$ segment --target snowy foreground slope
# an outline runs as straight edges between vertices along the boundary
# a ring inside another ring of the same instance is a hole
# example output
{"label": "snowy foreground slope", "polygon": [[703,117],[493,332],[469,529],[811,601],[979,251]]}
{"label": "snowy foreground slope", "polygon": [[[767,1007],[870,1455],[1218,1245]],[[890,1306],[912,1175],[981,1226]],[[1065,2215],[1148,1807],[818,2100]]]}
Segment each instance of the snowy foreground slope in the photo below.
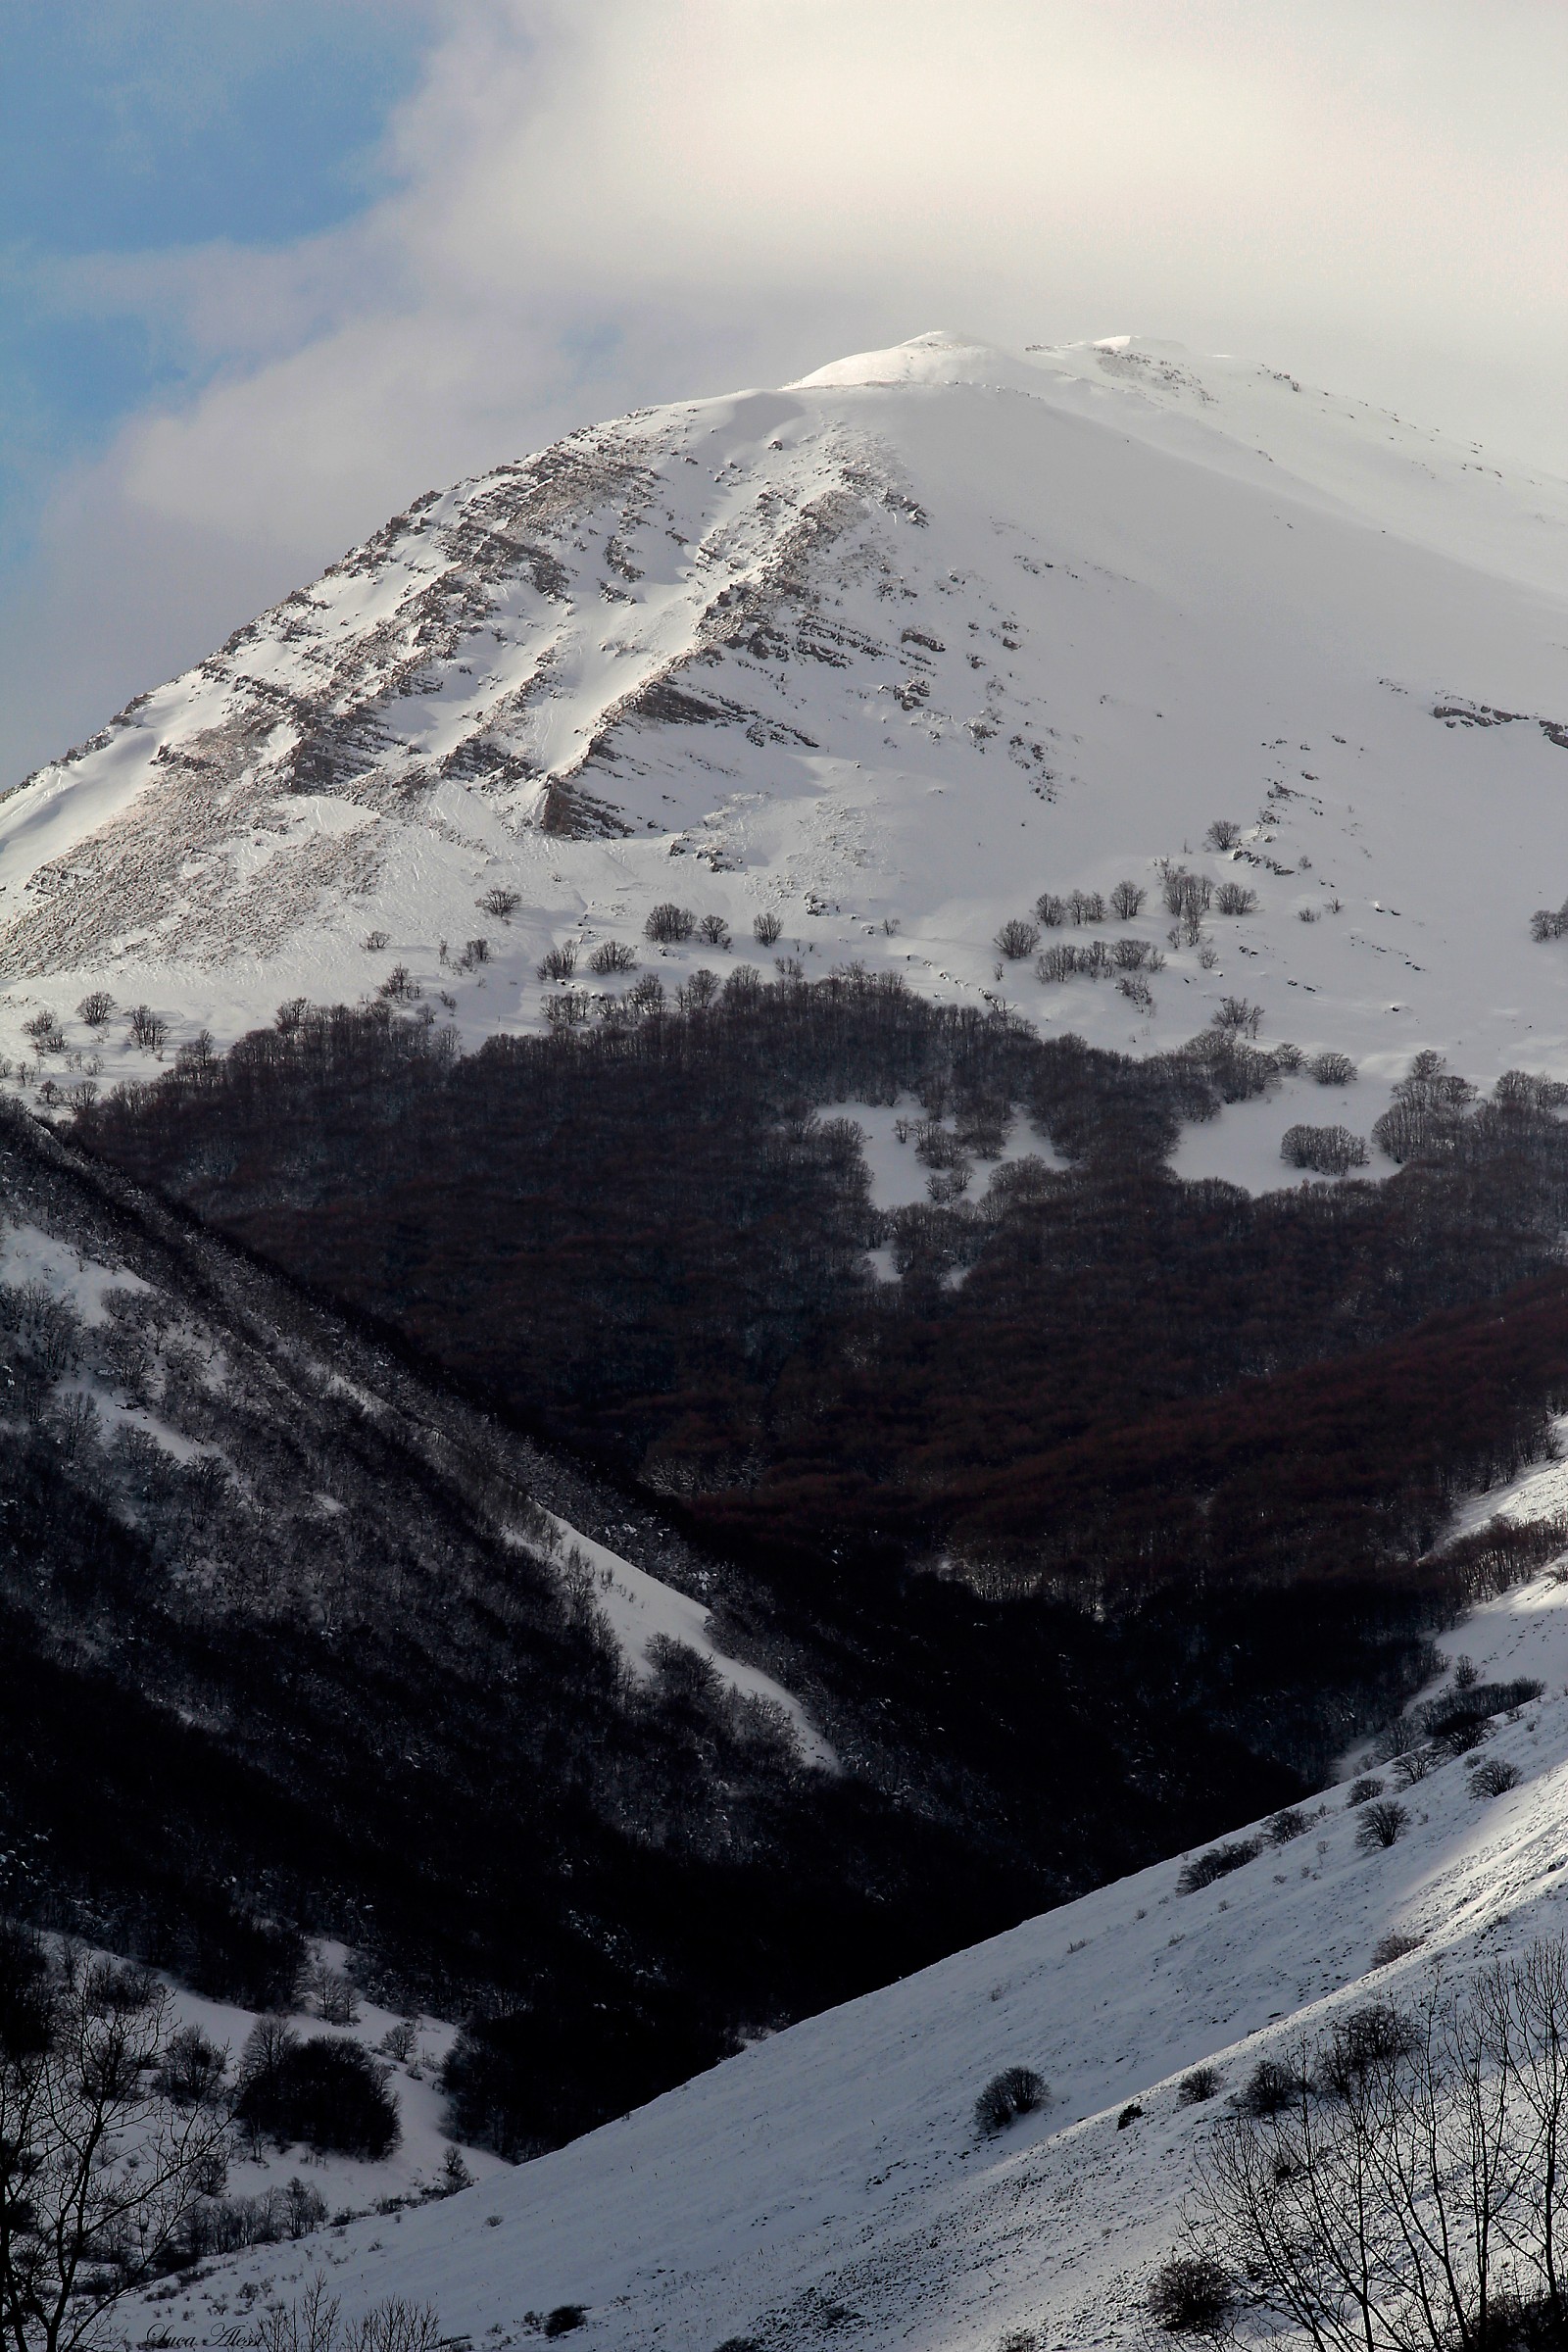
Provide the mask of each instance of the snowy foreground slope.
{"label": "snowy foreground slope", "polygon": [[[434,2301],[447,2333],[496,2345],[532,2341],[542,2313],[580,2304],[585,2347],[708,2352],[734,2336],[768,2347],[834,2345],[993,2352],[1023,2328],[1044,2348],[1133,2342],[1148,2273],[1172,2249],[1193,2153],[1219,2107],[1179,2103],[1181,2073],[1211,2060],[1233,2091],[1254,2063],[1361,1999],[1410,1990],[1436,1958],[1460,1967],[1568,1928],[1568,1590],[1548,1574],[1474,1614],[1451,1640],[1488,1680],[1534,1676],[1545,1692],[1497,1725],[1484,1755],[1516,1764],[1521,1785],[1489,1802],[1472,1795],[1465,1762],[1446,1762],[1407,1792],[1408,1830],[1392,1849],[1362,1853],[1346,1783],[1325,1791],[1302,1834],[1197,1893],[1178,1894],[1178,1858],[1118,1883],[851,2005],[801,2024],[559,2152],[432,2207],[216,2266],[187,2293],[137,2316],[187,2342],[213,2341],[263,2293],[285,2295],[319,2267],[350,2309],[394,2291]],[[1032,2064],[1052,2084],[1052,2105],[994,2139],[976,2137],[970,2107],[993,2071]],[[1491,1497],[1494,1506],[1533,1515],[1554,1503],[1558,1472]],[[1377,1967],[1376,1946],[1391,1934],[1423,1940],[1406,1956]]]}
{"label": "snowy foreground slope", "polygon": [[[1229,995],[1262,1007],[1261,1040],[1347,1051],[1375,1081],[1431,1044],[1484,1082],[1510,1065],[1568,1070],[1568,946],[1531,943],[1530,913],[1568,891],[1568,485],[1498,472],[1476,451],[1258,367],[1127,342],[1005,353],[937,334],[831,365],[795,385],[644,411],[415,504],[363,547],[0,803],[0,1052],[21,1053],[24,1021],[49,1008],[105,1080],[151,1066],[118,1027],[96,1040],[74,1016],[89,984],[169,1016],[171,1046],[204,1025],[222,1041],[293,996],[353,1001],[405,968],[410,988],[468,1040],[540,1022],[542,952],[575,942],[582,1013],[629,977],[589,978],[592,950],[618,939],[665,979],[750,952],[754,917],[772,912],[808,976],[854,956],[951,1002],[1005,1001],[1042,1025],[1143,1050],[1193,1035]],[[1146,1011],[1103,981],[1040,982],[1029,959],[999,964],[993,936],[1043,893],[1155,885],[1143,913],[1119,929],[1164,948],[1154,861],[1165,857],[1256,893],[1255,912],[1209,918],[1210,949],[1174,947]],[[665,899],[723,919],[736,945],[648,949],[647,910]],[[1242,828],[1230,855],[1202,847],[1216,817]]]}

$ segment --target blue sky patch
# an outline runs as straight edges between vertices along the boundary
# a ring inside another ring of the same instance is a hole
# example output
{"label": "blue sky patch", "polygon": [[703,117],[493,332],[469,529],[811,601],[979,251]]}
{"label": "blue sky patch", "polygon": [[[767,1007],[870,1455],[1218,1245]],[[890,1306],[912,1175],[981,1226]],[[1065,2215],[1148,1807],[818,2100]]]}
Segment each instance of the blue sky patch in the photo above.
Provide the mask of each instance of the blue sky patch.
{"label": "blue sky patch", "polygon": [[102,446],[127,413],[201,381],[193,356],[139,318],[74,317],[58,298],[53,267],[91,254],[172,251],[221,240],[252,247],[280,245],[344,222],[388,188],[380,142],[392,110],[416,87],[434,27],[424,0],[9,0],[0,13],[0,561],[20,555],[54,468]]}

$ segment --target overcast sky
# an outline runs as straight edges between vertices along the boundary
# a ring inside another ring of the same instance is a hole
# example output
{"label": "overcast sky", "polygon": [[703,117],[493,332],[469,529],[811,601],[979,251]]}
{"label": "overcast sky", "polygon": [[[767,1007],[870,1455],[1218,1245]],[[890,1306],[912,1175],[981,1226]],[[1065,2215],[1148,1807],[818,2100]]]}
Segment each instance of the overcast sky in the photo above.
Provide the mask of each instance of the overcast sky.
{"label": "overcast sky", "polygon": [[0,788],[201,654],[424,488],[536,446],[576,423],[655,400],[788,378],[840,354],[943,325],[1007,343],[1136,332],[1250,355],[1568,472],[1568,11],[1559,0],[4,0],[0,47]]}

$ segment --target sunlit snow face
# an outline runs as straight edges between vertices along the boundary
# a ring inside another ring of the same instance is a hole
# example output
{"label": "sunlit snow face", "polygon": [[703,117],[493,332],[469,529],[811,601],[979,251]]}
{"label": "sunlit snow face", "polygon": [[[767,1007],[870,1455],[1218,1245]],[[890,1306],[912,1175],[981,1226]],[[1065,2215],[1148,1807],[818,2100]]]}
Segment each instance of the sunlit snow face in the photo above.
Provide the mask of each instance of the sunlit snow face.
{"label": "sunlit snow face", "polygon": [[[6,142],[20,185],[53,190],[24,288],[37,373],[20,438],[44,533],[8,624],[0,774],[15,775],[303,576],[417,491],[598,415],[718,382],[780,381],[837,351],[895,341],[936,317],[1012,343],[1131,325],[1263,353],[1423,413],[1527,441],[1557,430],[1563,226],[1550,98],[1560,15],[1535,6],[1479,29],[1471,10],[1442,5],[1369,26],[1363,10],[1027,6],[1016,0],[888,9],[881,0],[769,0],[753,7],[357,0],[324,15],[270,0],[180,45],[186,14],[117,0],[82,30],[27,19]],[[50,180],[35,150],[69,152],[72,121],[85,143],[70,174]],[[64,118],[49,73],[80,102]]]}

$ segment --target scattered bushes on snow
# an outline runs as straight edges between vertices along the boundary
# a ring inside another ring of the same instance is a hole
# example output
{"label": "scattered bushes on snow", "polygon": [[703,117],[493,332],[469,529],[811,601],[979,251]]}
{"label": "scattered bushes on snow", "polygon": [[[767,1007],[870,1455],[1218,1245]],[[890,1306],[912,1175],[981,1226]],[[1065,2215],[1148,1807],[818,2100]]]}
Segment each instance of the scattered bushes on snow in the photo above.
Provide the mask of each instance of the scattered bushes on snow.
{"label": "scattered bushes on snow", "polygon": [[1240,2113],[1253,2119],[1267,2119],[1283,2113],[1300,2099],[1304,2086],[1304,2077],[1299,2066],[1293,2067],[1274,2059],[1264,2059],[1257,2062],[1244,2086],[1236,2095],[1233,2103]]}
{"label": "scattered bushes on snow", "polygon": [[695,931],[697,919],[694,912],[671,902],[657,904],[650,911],[644,925],[646,938],[657,944],[679,944],[691,939]]}
{"label": "scattered bushes on snow", "polygon": [[1364,1810],[1357,1830],[1355,1842],[1359,1851],[1370,1852],[1391,1847],[1403,1836],[1409,1821],[1408,1809],[1395,1800],[1386,1798],[1371,1802]]}
{"label": "scattered bushes on snow", "polygon": [[388,2155],[400,2137],[398,2109],[386,2086],[384,2072],[358,2043],[318,2037],[305,2040],[266,2020],[269,2031],[259,2045],[260,2025],[246,2045],[234,2117],[258,2140],[269,2137],[283,2146],[299,2140],[318,2151],[336,2151],[378,2160]]}
{"label": "scattered bushes on snow", "polygon": [[1298,1122],[1288,1128],[1282,1140],[1281,1156],[1289,1165],[1325,1174],[1342,1175],[1353,1167],[1366,1165],[1369,1157],[1367,1143],[1343,1126],[1336,1124],[1320,1127]]}
{"label": "scattered bushes on snow", "polygon": [[1253,1860],[1262,1849],[1260,1839],[1246,1839],[1222,1844],[1200,1855],[1185,1864],[1179,1875],[1176,1891],[1182,1895],[1198,1891]]}
{"label": "scattered bushes on snow", "polygon": [[1222,2078],[1218,2070],[1210,2065],[1202,2065],[1191,2071],[1181,2079],[1178,2090],[1178,2100],[1181,2105],[1188,2106],[1206,2102],[1216,2096],[1222,2086]]}
{"label": "scattered bushes on snow", "polygon": [[1318,2051],[1314,2071],[1314,2085],[1325,2098],[1348,2099],[1374,2071],[1389,2066],[1411,2053],[1416,2044],[1416,2033],[1410,2021],[1387,2001],[1374,2001],[1360,2005],[1336,2022],[1325,2044]]}
{"label": "scattered bushes on snow", "polygon": [[1168,912],[1182,922],[1196,925],[1208,910],[1212,901],[1212,886],[1207,877],[1195,874],[1183,866],[1173,865],[1167,860],[1162,863],[1161,874],[1163,903]]}
{"label": "scattered bushes on snow", "polygon": [[1150,943],[1126,936],[1108,945],[1101,939],[1081,947],[1068,943],[1049,947],[1036,959],[1036,975],[1044,984],[1063,982],[1076,976],[1100,980],[1119,973],[1163,970],[1164,958]]}
{"label": "scattered bushes on snow", "polygon": [[614,940],[607,940],[594,949],[589,958],[589,968],[596,976],[603,977],[618,972],[630,971],[636,968],[638,960],[636,952],[629,944]]}
{"label": "scattered bushes on snow", "polygon": [[128,1031],[133,1044],[143,1051],[153,1053],[159,1052],[167,1041],[169,1025],[165,1018],[144,1004],[133,1007],[127,1016]]}
{"label": "scattered bushes on snow", "polygon": [[159,2091],[173,2104],[186,2107],[209,2103],[219,2095],[226,2072],[228,2052],[212,2041],[197,2024],[191,2024],[173,2031],[166,2045],[158,2080]]}
{"label": "scattered bushes on snow", "polygon": [[1309,1825],[1307,1817],[1299,1808],[1285,1808],[1273,1815],[1265,1825],[1270,1842],[1277,1847],[1292,1841],[1306,1834]]}
{"label": "scattered bushes on snow", "polygon": [[1426,1938],[1421,1934],[1394,1931],[1383,1936],[1374,1947],[1370,1965],[1374,1970],[1389,1966],[1423,1947]]}
{"label": "scattered bushes on snow", "polygon": [[1000,927],[994,942],[998,955],[1006,960],[1020,960],[1034,954],[1039,943],[1040,929],[1039,924],[1020,918],[1010,918]]}
{"label": "scattered bushes on snow", "polygon": [[983,2134],[998,2132],[1022,2116],[1037,2111],[1049,2097],[1047,2084],[1034,2070],[1024,2066],[1012,2066],[1000,2072],[989,2081],[976,2099],[974,2107],[974,2128]]}
{"label": "scattered bushes on snow", "polygon": [[1236,2303],[1236,2290],[1230,2276],[1219,2262],[1208,2256],[1190,2254],[1171,2258],[1154,2275],[1146,2296],[1149,2315],[1154,2326],[1167,2333],[1217,2336],[1225,2329]]}

